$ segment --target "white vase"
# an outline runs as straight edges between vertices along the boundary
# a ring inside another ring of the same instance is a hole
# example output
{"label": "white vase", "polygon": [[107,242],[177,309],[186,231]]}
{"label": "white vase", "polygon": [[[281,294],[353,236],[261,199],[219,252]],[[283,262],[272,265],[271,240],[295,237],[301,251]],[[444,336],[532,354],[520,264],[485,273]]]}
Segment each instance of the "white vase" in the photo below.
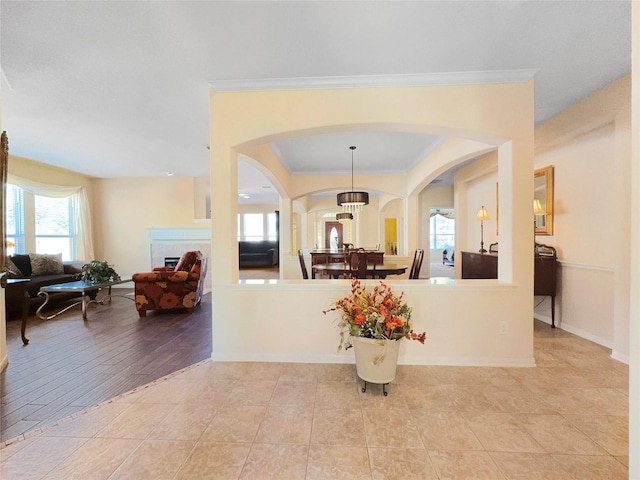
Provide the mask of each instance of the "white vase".
{"label": "white vase", "polygon": [[352,337],[351,340],[354,347],[356,362],[357,375],[366,382],[380,384],[385,384],[389,383],[395,379],[399,348],[400,341],[395,340],[381,340],[359,337]]}

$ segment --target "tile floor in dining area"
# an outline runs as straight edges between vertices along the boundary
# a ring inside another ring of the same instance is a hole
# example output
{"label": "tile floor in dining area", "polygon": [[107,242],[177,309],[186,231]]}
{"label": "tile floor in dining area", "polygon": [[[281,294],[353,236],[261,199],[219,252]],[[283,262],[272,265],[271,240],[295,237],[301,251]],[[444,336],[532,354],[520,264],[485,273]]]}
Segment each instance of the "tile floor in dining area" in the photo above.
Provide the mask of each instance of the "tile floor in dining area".
{"label": "tile floor in dining area", "polygon": [[388,388],[389,396],[383,396],[381,386],[372,386],[363,394],[353,365],[257,363],[217,363],[204,361],[58,422],[56,426],[7,444],[0,451],[0,478],[5,479],[351,479],[590,479],[626,479],[628,475],[628,367],[610,358],[610,350],[536,321],[535,346],[536,368],[483,368],[435,366],[399,366],[396,379]]}

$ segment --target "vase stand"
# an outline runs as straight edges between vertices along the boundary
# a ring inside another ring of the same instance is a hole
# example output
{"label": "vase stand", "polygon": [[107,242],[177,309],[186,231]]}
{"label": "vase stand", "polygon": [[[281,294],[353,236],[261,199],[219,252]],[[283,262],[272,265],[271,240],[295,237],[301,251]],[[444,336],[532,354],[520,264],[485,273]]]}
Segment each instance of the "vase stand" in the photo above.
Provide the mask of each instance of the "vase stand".
{"label": "vase stand", "polygon": [[[384,396],[388,396],[388,391],[387,393],[386,387],[388,384],[389,383],[384,383],[380,385],[382,385],[383,393]],[[364,385],[361,390],[364,394],[366,392],[367,386],[367,382],[366,380],[362,380],[364,381]],[[371,383],[370,381],[369,383]]]}

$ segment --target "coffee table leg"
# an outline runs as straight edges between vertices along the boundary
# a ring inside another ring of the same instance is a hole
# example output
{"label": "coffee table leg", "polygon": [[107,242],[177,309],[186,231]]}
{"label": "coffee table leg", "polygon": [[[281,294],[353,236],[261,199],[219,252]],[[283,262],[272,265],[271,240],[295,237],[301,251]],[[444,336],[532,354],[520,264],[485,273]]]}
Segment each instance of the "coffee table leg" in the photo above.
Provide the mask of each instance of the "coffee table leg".
{"label": "coffee table leg", "polygon": [[81,304],[82,308],[82,316],[84,321],[88,320],[87,319],[87,297],[85,294],[85,292],[83,292],[82,295],[82,300]]}
{"label": "coffee table leg", "polygon": [[40,314],[48,302],[50,298],[48,292],[43,292],[41,291],[37,294],[44,296],[45,300],[43,304],[37,309],[36,314],[40,319],[45,320],[50,320],[63,313],[74,307],[80,303],[82,303],[83,309],[83,317],[86,321],[84,298],[84,295],[82,302],[76,302],[51,315],[47,316]]}

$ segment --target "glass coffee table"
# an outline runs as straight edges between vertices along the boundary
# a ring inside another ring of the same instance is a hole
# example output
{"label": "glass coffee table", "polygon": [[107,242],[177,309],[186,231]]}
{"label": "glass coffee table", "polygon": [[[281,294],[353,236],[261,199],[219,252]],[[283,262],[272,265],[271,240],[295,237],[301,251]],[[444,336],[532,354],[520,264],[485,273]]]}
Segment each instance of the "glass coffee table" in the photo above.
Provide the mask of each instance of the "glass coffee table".
{"label": "glass coffee table", "polygon": [[[134,298],[121,295],[112,295],[112,286],[133,281],[130,279],[122,279],[120,280],[95,284],[83,281],[77,281],[44,286],[39,289],[38,295],[46,297],[44,303],[37,309],[36,314],[41,320],[50,320],[76,306],[81,304],[83,320],[87,321],[87,309],[88,305],[93,303],[102,305],[106,303],[110,303],[112,296],[120,296],[134,300]],[[49,296],[63,293],[75,293],[80,294],[81,300],[77,301],[55,313],[48,316],[42,314],[42,311],[50,300]]]}

